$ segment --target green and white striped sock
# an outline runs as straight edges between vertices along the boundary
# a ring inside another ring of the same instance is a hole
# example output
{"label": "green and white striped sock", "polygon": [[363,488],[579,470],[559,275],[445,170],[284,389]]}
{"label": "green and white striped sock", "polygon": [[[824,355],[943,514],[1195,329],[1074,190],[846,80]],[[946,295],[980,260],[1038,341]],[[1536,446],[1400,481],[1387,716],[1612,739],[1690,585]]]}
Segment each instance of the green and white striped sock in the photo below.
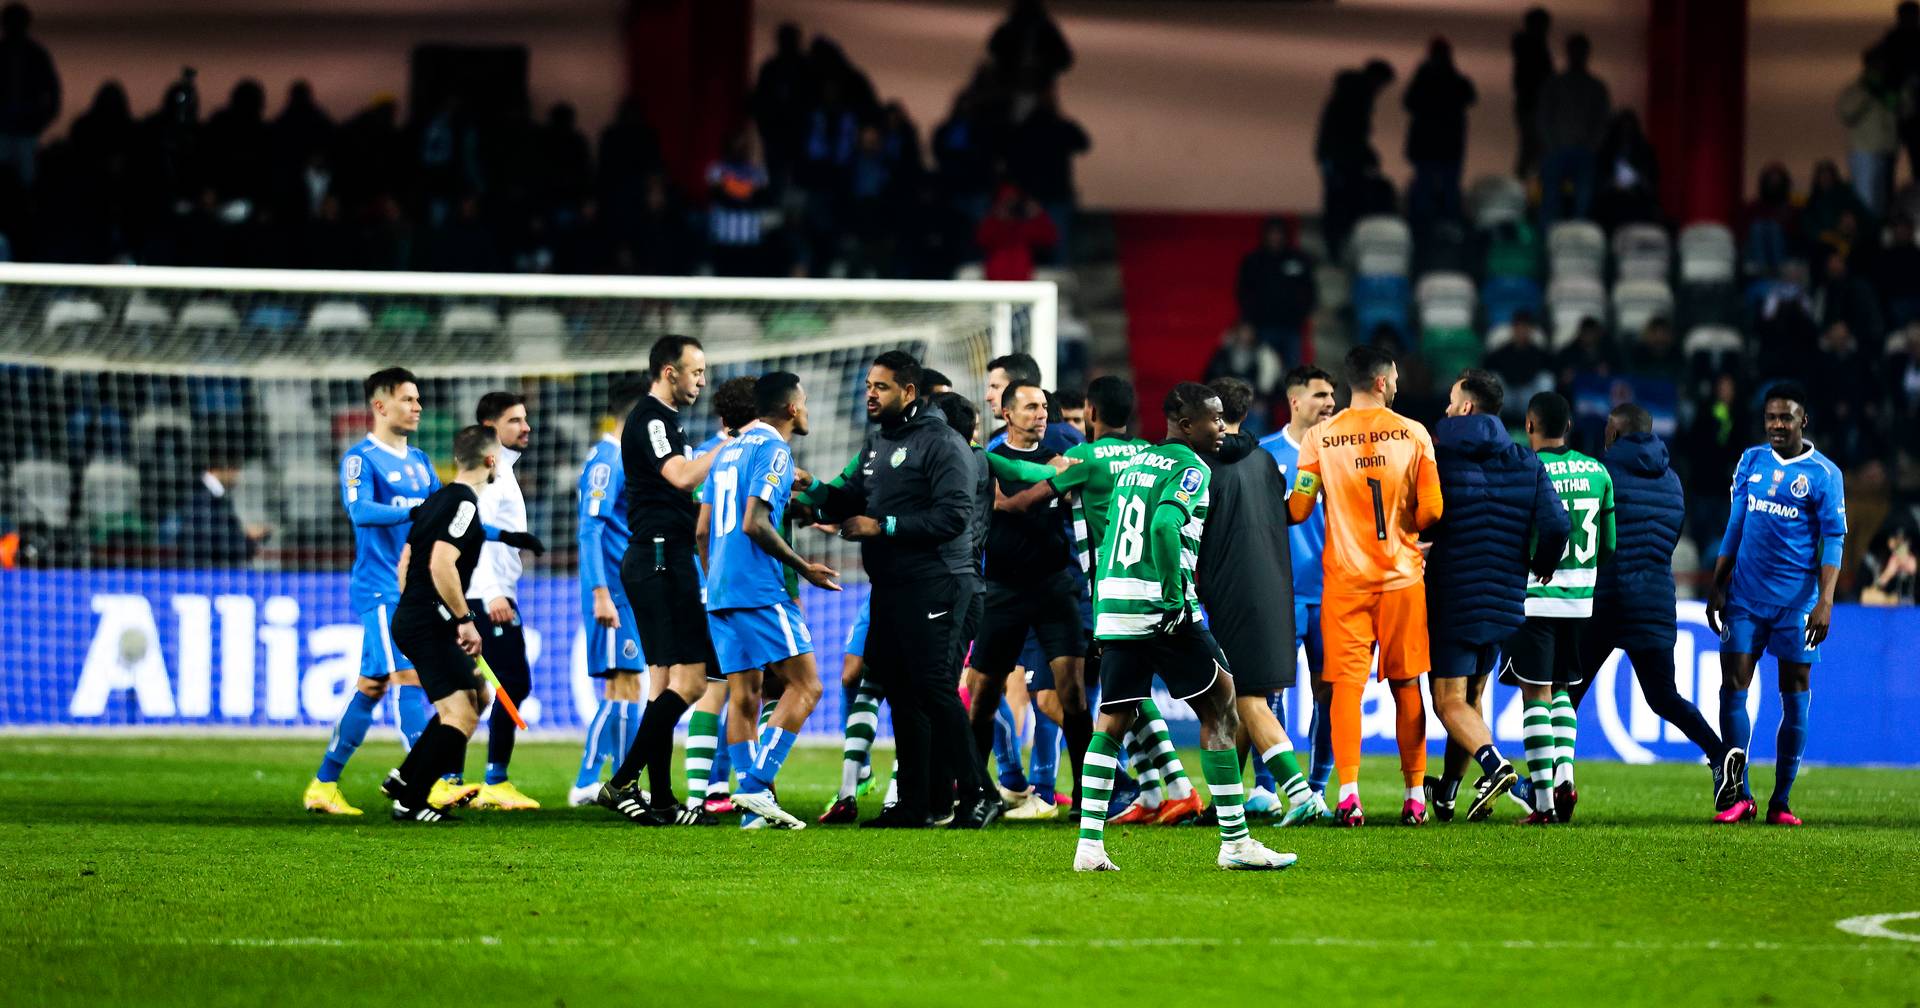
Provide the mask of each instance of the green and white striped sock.
{"label": "green and white striped sock", "polygon": [[1082,843],[1103,844],[1105,825],[1121,752],[1120,744],[1110,735],[1102,732],[1093,734],[1083,764],[1083,777],[1081,783],[1081,819],[1079,839]]}
{"label": "green and white striped sock", "polygon": [[696,803],[707,794],[709,780],[719,739],[719,714],[694,710],[689,721],[685,758],[685,775],[687,783],[687,802]]}
{"label": "green and white striped sock", "polygon": [[1261,754],[1261,759],[1278,782],[1290,805],[1295,805],[1307,799],[1311,793],[1311,788],[1290,744],[1283,738],[1282,742],[1277,743]]}
{"label": "green and white striped sock", "polygon": [[1168,728],[1155,702],[1150,699],[1140,701],[1141,731],[1146,741],[1145,747],[1161,777],[1168,796],[1175,800],[1184,799],[1193,793],[1192,784],[1172,742]]}
{"label": "green and white striped sock", "polygon": [[1124,737],[1122,743],[1136,781],[1140,788],[1140,796],[1137,800],[1145,809],[1156,810],[1162,802],[1162,782],[1160,773],[1142,744],[1140,736],[1130,729]]}
{"label": "green and white striped sock", "polygon": [[1202,749],[1201,756],[1203,774],[1209,789],[1219,826],[1222,843],[1231,843],[1248,837],[1243,807],[1245,791],[1241,776],[1237,748],[1219,749]]}
{"label": "green and white striped sock", "polygon": [[1554,762],[1557,749],[1555,742],[1550,708],[1547,703],[1528,701],[1523,705],[1523,742],[1533,794],[1533,806],[1536,812],[1549,812],[1553,810]]}
{"label": "green and white striped sock", "polygon": [[1554,693],[1549,707],[1555,748],[1554,763],[1554,782],[1556,786],[1563,784],[1571,785],[1574,779],[1575,757],[1574,753],[1577,734],[1577,713],[1572,703],[1569,692],[1562,690]]}
{"label": "green and white striped sock", "polygon": [[838,797],[849,798],[855,796],[862,771],[866,769],[876,734],[880,696],[878,690],[868,681],[862,678],[857,687],[846,719],[843,749],[843,771]]}

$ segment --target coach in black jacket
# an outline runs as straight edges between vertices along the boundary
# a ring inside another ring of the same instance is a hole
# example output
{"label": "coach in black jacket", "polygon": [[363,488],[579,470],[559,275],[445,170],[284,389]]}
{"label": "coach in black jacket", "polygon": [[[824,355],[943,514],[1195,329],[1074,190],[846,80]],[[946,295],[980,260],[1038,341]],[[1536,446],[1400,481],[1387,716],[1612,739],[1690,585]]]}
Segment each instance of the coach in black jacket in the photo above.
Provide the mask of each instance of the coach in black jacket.
{"label": "coach in black jacket", "polygon": [[1545,580],[1551,577],[1571,533],[1568,515],[1537,456],[1516,444],[1498,418],[1504,395],[1498,379],[1487,371],[1465,371],[1451,389],[1447,416],[1433,428],[1437,465],[1446,510],[1440,521],[1423,533],[1433,543],[1426,569],[1433,692],[1436,712],[1449,734],[1442,777],[1434,782],[1434,815],[1450,820],[1469,757],[1479,762],[1485,775],[1467,815],[1471,819],[1489,815],[1493,800],[1517,783],[1517,775],[1499,754],[1477,705],[1500,646],[1523,624],[1528,570]]}
{"label": "coach in black jacket", "polygon": [[1609,414],[1603,460],[1614,483],[1617,541],[1611,560],[1599,567],[1593,618],[1585,634],[1582,654],[1583,682],[1574,689],[1573,703],[1578,707],[1599,668],[1616,648],[1625,650],[1650,709],[1682,731],[1710,760],[1717,784],[1730,779],[1737,788],[1746,753],[1723,742],[1692,703],[1678,693],[1675,684],[1676,596],[1671,557],[1681,534],[1686,505],[1682,483],[1670,467],[1667,444],[1652,432],[1651,414],[1636,403],[1617,405]]}
{"label": "coach in black jacket", "polygon": [[[943,414],[918,392],[921,367],[905,352],[891,351],[874,360],[867,382],[867,413],[879,428],[868,436],[861,467],[843,487],[831,488],[819,511],[823,520],[840,524],[842,537],[861,543],[863,563],[871,585],[871,622],[864,663],[892,706],[899,771],[899,803],[863,826],[925,828],[935,813],[945,816],[949,803],[944,792],[933,801],[930,773],[956,774],[945,763],[956,756],[977,763],[957,693],[962,626],[975,590],[973,518],[979,470],[966,441],[949,427]],[[971,816],[981,802],[970,774],[960,774],[958,816]],[[944,754],[936,769],[934,751]]]}

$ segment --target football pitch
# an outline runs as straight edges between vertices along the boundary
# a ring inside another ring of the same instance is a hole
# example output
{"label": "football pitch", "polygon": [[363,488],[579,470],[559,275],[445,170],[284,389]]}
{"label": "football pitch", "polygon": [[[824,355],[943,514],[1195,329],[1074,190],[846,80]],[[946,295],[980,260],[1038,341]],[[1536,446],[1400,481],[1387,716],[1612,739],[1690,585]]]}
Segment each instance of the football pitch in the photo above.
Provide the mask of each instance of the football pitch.
{"label": "football pitch", "polygon": [[[342,785],[369,814],[359,819],[316,819],[298,808],[322,744],[317,739],[0,737],[0,1002],[22,1005],[180,1004],[771,1005],[1218,1004],[1781,1004],[1912,1005],[1920,1001],[1920,916],[1842,930],[1843,919],[1920,912],[1920,771],[1807,768],[1794,793],[1803,828],[1710,827],[1703,767],[1583,765],[1578,822],[1567,827],[1519,828],[1506,802],[1491,823],[1394,826],[1398,774],[1387,760],[1367,762],[1364,797],[1380,822],[1355,831],[1254,829],[1270,847],[1299,852],[1300,864],[1284,873],[1219,872],[1210,827],[1124,827],[1108,834],[1120,874],[1076,875],[1069,870],[1075,835],[1067,823],[999,825],[983,833],[900,833],[814,826],[800,833],[634,828],[604,810],[562,808],[578,746],[522,742],[514,779],[550,808],[534,813],[469,813],[458,827],[391,824],[375,785],[399,751],[388,738],[363,747]],[[812,821],[838,778],[837,750],[799,749],[781,776],[783,802]],[[1772,767],[1760,765],[1753,783],[1764,801]]]}

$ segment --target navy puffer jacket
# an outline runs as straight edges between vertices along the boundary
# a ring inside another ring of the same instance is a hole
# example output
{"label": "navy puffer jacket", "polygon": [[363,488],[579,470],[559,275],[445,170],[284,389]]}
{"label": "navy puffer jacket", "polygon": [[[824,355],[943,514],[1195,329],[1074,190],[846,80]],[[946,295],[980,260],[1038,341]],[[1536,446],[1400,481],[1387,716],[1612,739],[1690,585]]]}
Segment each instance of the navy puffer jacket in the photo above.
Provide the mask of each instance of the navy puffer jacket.
{"label": "navy puffer jacket", "polygon": [[1502,643],[1523,623],[1528,568],[1543,575],[1556,567],[1571,529],[1567,513],[1537,456],[1515,443],[1497,418],[1486,415],[1442,418],[1433,433],[1444,504],[1443,517],[1424,534],[1433,544],[1425,569],[1431,639],[1478,645]]}
{"label": "navy puffer jacket", "polygon": [[1622,435],[1604,453],[1602,460],[1614,481],[1617,544],[1611,560],[1599,568],[1596,585],[1596,616],[1608,622],[1615,635],[1615,645],[1625,649],[1671,648],[1675,642],[1675,587],[1671,558],[1681,534],[1686,502],[1680,480],[1670,467],[1666,442],[1649,432]]}

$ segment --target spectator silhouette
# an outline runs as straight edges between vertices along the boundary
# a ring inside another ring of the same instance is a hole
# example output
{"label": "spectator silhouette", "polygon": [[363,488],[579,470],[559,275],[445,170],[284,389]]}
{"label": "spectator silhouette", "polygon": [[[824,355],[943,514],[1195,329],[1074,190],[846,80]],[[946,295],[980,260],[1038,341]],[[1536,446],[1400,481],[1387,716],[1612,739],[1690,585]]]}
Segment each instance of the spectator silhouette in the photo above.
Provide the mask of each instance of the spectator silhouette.
{"label": "spectator silhouette", "polygon": [[1235,287],[1242,320],[1249,325],[1261,343],[1275,351],[1289,367],[1299,362],[1305,330],[1317,305],[1317,289],[1312,258],[1299,249],[1295,225],[1289,218],[1270,218],[1262,228],[1261,244],[1242,259]]}
{"label": "spectator silhouette", "polygon": [[1435,221],[1458,219],[1461,211],[1461,171],[1465,153],[1468,109],[1478,98],[1473,82],[1458,71],[1454,64],[1450,43],[1442,37],[1430,41],[1427,58],[1415,72],[1402,98],[1409,120],[1404,153],[1415,170],[1408,198],[1410,219],[1416,234],[1426,235]]}
{"label": "spectator silhouette", "polygon": [[658,136],[646,119],[638,101],[629,97],[620,104],[614,121],[604,128],[599,137],[596,192],[609,226],[617,234],[639,227],[648,214],[650,181],[664,169]]}
{"label": "spectator silhouette", "polygon": [[761,216],[767,195],[768,179],[765,171],[753,157],[751,134],[743,128],[730,140],[725,155],[709,167],[706,178],[709,198],[708,235],[711,262],[716,274],[722,276],[762,276],[766,267],[765,238]]}
{"label": "spectator silhouette", "polygon": [[1574,34],[1566,40],[1567,67],[1542,85],[1536,114],[1543,152],[1541,175],[1543,232],[1564,215],[1562,188],[1571,188],[1571,217],[1588,218],[1592,206],[1595,156],[1604,137],[1610,112],[1608,88],[1589,71],[1591,44],[1584,34]]}
{"label": "spectator silhouette", "polygon": [[1609,230],[1628,223],[1662,223],[1664,215],[1659,200],[1659,166],[1656,151],[1646,136],[1636,112],[1623,108],[1612,117],[1598,154],[1596,168],[1598,174],[1593,212],[1595,220]]}
{"label": "spectator silhouette", "polygon": [[61,105],[61,87],[55,67],[47,50],[27,34],[32,18],[25,4],[14,2],[0,9],[0,165],[10,165],[21,185],[30,187],[34,182],[39,137],[58,116]]}
{"label": "spectator silhouette", "polygon": [[1876,217],[1885,212],[1891,195],[1893,172],[1900,145],[1902,122],[1911,114],[1913,84],[1895,85],[1887,68],[1887,54],[1876,48],[1863,52],[1861,73],[1840,92],[1836,105],[1839,118],[1847,129],[1849,167],[1855,192]]}
{"label": "spectator silhouette", "polygon": [[751,108],[772,185],[782,191],[790,183],[793,166],[799,155],[809,110],[816,97],[813,70],[803,49],[801,28],[792,22],[784,22],[776,30],[776,51],[760,66],[751,98]]}
{"label": "spectator silhouette", "polygon": [[1286,366],[1281,357],[1271,346],[1265,344],[1257,337],[1254,326],[1243,322],[1229,327],[1223,334],[1221,345],[1209,359],[1202,380],[1209,383],[1221,377],[1237,378],[1252,386],[1257,400],[1256,413],[1263,413],[1267,404],[1278,391]]}
{"label": "spectator silhouette", "polygon": [[1337,258],[1344,252],[1346,241],[1368,201],[1366,189],[1370,178],[1377,178],[1380,159],[1372,144],[1372,117],[1377,94],[1394,80],[1394,70],[1385,61],[1374,59],[1361,68],[1340,71],[1335,78],[1332,91],[1322,111],[1316,132],[1315,155],[1323,180],[1323,234],[1330,253]]}
{"label": "spectator silhouette", "polygon": [[[1910,93],[1913,88],[1920,87],[1920,4],[1912,0],[1904,0],[1896,7],[1896,23],[1875,46],[1883,61],[1888,85],[1894,92]],[[1898,126],[1899,139],[1907,150],[1910,171],[1915,178],[1920,179],[1920,106],[1920,102],[1908,101],[1902,111]]]}
{"label": "spectator silhouette", "polygon": [[990,35],[988,52],[1000,81],[1024,104],[1050,91],[1059,76],[1071,68],[1074,59],[1072,51],[1059,27],[1051,18],[1040,0],[1014,0],[1005,19]]}
{"label": "spectator silhouette", "polygon": [[1792,178],[1783,163],[1771,162],[1763,168],[1758,178],[1756,198],[1746,206],[1744,214],[1744,259],[1749,275],[1770,277],[1778,273],[1787,260],[1792,244],[1798,237],[1798,209],[1792,204]]}
{"label": "spectator silhouette", "polygon": [[1544,7],[1533,7],[1524,14],[1521,30],[1513,35],[1510,42],[1517,146],[1515,174],[1525,179],[1539,166],[1541,143],[1537,112],[1540,89],[1555,72],[1548,34],[1552,18]]}
{"label": "spectator silhouette", "polygon": [[1013,129],[1008,145],[1008,169],[1013,179],[1030,198],[1039,202],[1057,230],[1055,261],[1067,260],[1077,201],[1073,172],[1073,159],[1090,150],[1090,140],[1080,125],[1059,112],[1056,91],[1048,90],[1040,93],[1033,111]]}
{"label": "spectator silhouette", "polygon": [[570,103],[560,102],[550,107],[547,118],[538,133],[538,166],[535,179],[543,191],[537,204],[551,214],[557,227],[570,227],[577,216],[581,204],[589,195],[593,181],[592,153],[587,138],[578,127],[576,110]]}

